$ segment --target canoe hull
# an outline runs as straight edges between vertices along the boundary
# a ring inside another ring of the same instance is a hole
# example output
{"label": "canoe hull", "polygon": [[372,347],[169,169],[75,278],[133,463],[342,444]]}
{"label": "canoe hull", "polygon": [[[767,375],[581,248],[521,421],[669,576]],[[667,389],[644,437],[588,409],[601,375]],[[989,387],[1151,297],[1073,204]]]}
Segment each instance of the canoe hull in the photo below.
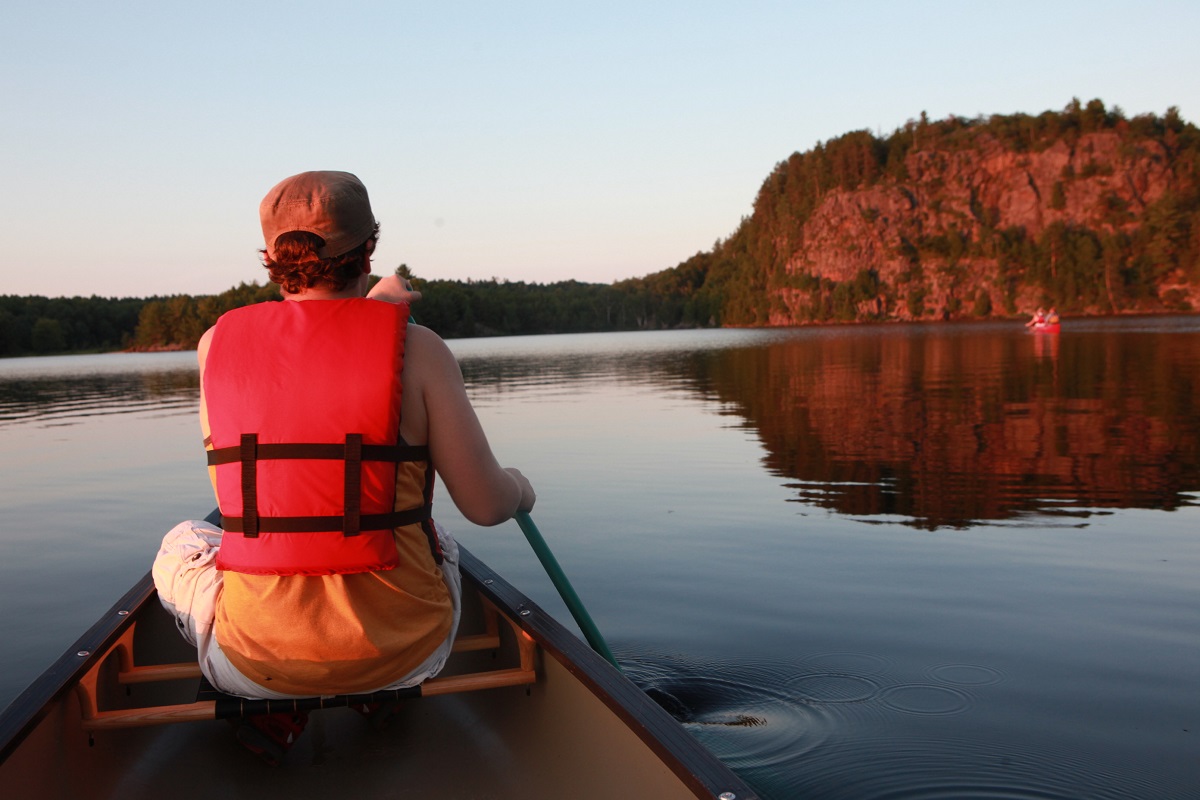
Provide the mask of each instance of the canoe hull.
{"label": "canoe hull", "polygon": [[[464,630],[481,616],[484,596],[537,642],[537,684],[409,700],[385,731],[375,731],[353,710],[333,709],[312,713],[307,730],[279,769],[268,768],[238,746],[226,721],[213,720],[116,730],[85,731],[75,684],[94,667],[100,666],[101,707],[193,702],[196,681],[174,681],[123,687],[105,679],[118,670],[117,655],[100,656],[137,620],[134,650],[137,663],[171,663],[195,658],[158,602],[147,576],[0,717],[0,784],[10,798],[198,798],[354,796],[367,798],[396,796],[508,798],[719,797],[723,792],[744,800],[756,795],[669,716],[610,665],[463,548]],[[472,671],[516,656],[516,638],[506,631],[500,650],[466,653],[452,662],[455,671]]]}

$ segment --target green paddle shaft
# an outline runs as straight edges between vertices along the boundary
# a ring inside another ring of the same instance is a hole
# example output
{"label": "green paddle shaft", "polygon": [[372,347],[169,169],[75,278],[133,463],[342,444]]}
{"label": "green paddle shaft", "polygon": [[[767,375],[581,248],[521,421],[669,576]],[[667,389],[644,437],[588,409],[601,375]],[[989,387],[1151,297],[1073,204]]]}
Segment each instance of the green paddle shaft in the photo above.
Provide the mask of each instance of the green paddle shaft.
{"label": "green paddle shaft", "polygon": [[530,516],[525,512],[518,512],[514,517],[547,573],[591,647],[620,671],[619,665],[558,563]]}

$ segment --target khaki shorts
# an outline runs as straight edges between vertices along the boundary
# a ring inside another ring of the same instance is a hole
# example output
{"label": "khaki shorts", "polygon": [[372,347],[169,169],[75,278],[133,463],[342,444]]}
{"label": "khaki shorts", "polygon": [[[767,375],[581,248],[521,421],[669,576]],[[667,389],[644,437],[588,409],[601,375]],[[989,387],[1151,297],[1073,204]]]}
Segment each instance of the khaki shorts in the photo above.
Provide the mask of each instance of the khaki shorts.
{"label": "khaki shorts", "polygon": [[[185,639],[196,646],[201,671],[214,687],[226,693],[249,698],[283,699],[297,696],[272,691],[250,680],[233,667],[221,649],[214,634],[215,614],[223,583],[223,573],[216,569],[215,561],[221,542],[222,530],[205,521],[189,520],[179,524],[166,534],[154,563],[152,571],[160,602],[174,616],[178,630]],[[461,608],[461,582],[457,542],[440,525],[436,526],[444,557],[441,569],[453,603],[453,622],[447,638],[429,658],[409,674],[380,689],[395,689],[416,685],[437,674],[448,658],[459,623]]]}

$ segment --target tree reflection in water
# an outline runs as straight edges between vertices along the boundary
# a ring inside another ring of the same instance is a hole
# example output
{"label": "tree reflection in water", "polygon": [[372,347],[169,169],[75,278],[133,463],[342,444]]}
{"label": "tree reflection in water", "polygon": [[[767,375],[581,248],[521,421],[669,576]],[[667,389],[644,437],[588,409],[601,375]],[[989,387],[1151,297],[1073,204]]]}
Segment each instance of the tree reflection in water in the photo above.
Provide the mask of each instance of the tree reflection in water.
{"label": "tree reflection in water", "polygon": [[1014,520],[1029,514],[1085,517],[1108,508],[1176,509],[1200,488],[1200,325],[1195,317],[1078,322],[1058,334],[1035,334],[1013,324],[863,326],[748,333],[742,344],[685,349],[583,350],[558,356],[469,357],[463,362],[467,378],[502,392],[506,383],[600,380],[642,380],[664,390],[687,390],[719,404],[759,437],[766,451],[764,466],[796,492],[795,500],[855,517],[892,516],[922,528],[965,527],[985,521]]}

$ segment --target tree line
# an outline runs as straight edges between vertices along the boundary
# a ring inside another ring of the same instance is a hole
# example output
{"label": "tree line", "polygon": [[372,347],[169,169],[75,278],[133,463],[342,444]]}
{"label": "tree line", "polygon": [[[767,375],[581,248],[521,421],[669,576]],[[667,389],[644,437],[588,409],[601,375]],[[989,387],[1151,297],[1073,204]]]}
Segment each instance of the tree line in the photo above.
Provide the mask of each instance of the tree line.
{"label": "tree line", "polygon": [[[494,280],[479,281],[425,280],[401,266],[424,296],[413,308],[414,319],[445,338],[634,330],[715,324],[710,313],[671,293],[663,278],[637,279],[609,285],[567,281],[545,284]],[[281,299],[277,286],[268,283],[243,283],[218,295],[113,299],[0,296],[0,357],[112,350],[194,350],[202,334],[227,310],[255,303]]]}
{"label": "tree line", "polygon": [[[413,308],[414,319],[445,338],[634,330],[696,324],[673,304],[633,283],[607,285],[567,281],[545,284],[494,280],[480,281],[427,280],[414,274],[405,264],[400,269],[423,295]],[[149,301],[141,310],[131,340],[135,347],[146,349],[194,348],[201,335],[224,312],[238,306],[280,299],[277,286],[253,283],[241,285],[215,297],[179,296]]]}
{"label": "tree line", "polygon": [[57,298],[0,295],[0,356],[37,355],[64,352],[96,352],[124,349],[133,342],[140,311],[147,301],[143,299],[90,297]]}

